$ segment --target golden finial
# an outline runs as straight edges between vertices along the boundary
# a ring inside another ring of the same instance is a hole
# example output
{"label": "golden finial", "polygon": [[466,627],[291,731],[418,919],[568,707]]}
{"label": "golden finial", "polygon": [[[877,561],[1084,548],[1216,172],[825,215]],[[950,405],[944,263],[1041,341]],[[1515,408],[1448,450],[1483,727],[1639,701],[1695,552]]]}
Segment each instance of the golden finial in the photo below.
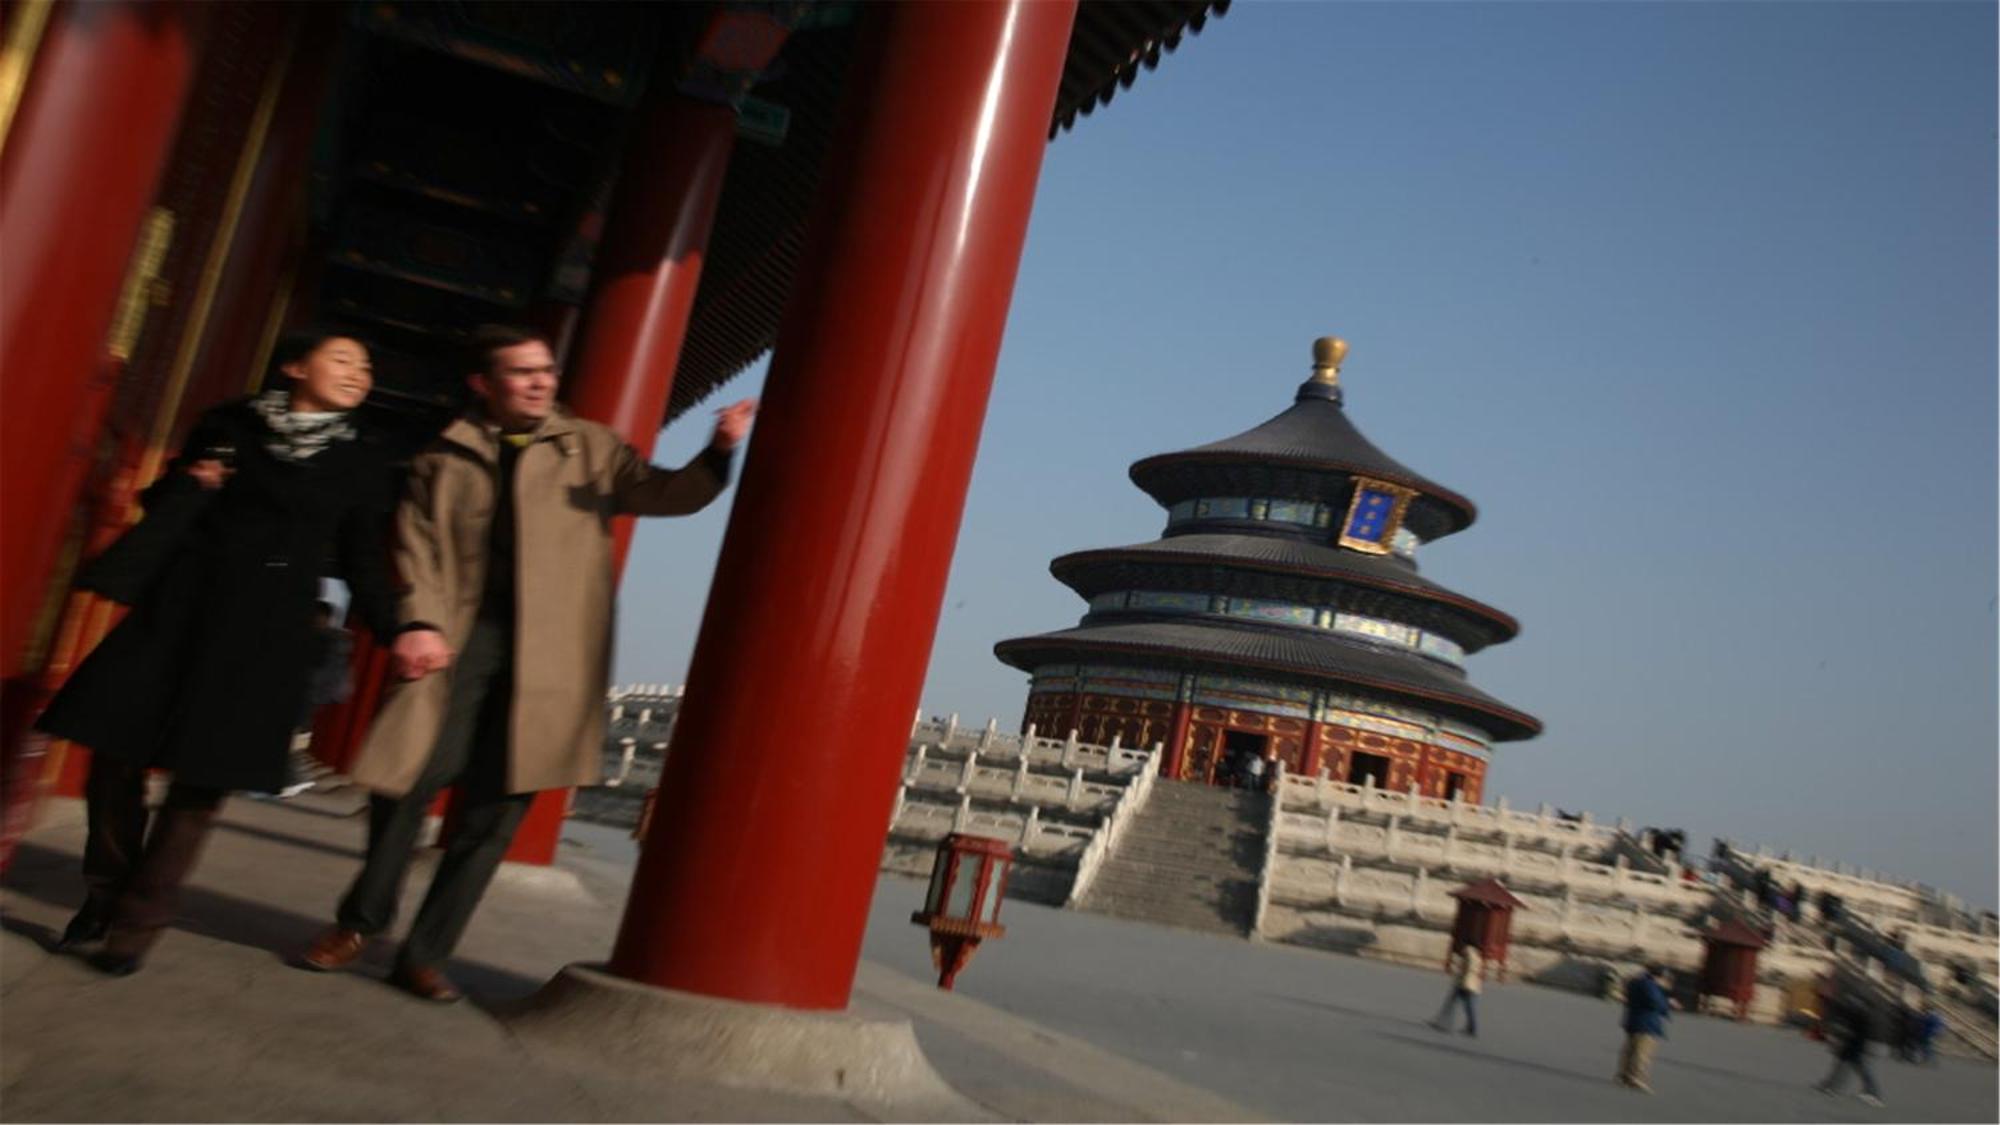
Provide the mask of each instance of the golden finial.
{"label": "golden finial", "polygon": [[1316,339],[1313,344],[1314,366],[1311,382],[1337,387],[1339,383],[1339,369],[1348,351],[1348,345],[1344,339],[1329,336]]}

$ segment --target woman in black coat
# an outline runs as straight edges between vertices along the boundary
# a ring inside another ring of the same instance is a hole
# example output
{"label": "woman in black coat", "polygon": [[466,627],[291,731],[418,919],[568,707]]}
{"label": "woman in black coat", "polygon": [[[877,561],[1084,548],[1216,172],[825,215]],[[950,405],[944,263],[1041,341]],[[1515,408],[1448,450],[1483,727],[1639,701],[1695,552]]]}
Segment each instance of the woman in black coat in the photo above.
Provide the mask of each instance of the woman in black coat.
{"label": "woman in black coat", "polygon": [[[148,518],[86,570],[80,582],[133,609],[76,670],[36,724],[93,752],[86,792],[89,826],[83,868],[89,897],[61,939],[65,947],[105,938],[92,963],[119,976],[134,971],[167,922],[223,798],[229,790],[274,791],[285,782],[290,739],[308,689],[314,620],[322,574],[339,573],[351,586],[353,611],[385,640],[395,629],[383,541],[390,502],[390,454],[349,415],[373,386],[367,351],[357,339],[328,331],[288,337],[277,349],[278,388],[212,408],[195,425],[181,453],[142,498]],[[143,784],[149,767],[171,771],[173,784],[148,833]]]}

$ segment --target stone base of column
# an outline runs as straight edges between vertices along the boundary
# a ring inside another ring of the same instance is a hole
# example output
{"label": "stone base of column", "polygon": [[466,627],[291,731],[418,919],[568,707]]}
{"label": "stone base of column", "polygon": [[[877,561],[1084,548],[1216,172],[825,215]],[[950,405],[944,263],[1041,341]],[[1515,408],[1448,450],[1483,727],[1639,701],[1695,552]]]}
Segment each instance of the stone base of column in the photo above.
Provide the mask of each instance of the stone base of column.
{"label": "stone base of column", "polygon": [[805,1011],[716,998],[634,982],[590,965],[571,964],[530,997],[493,1012],[529,1051],[579,1057],[653,1079],[679,1080],[787,1095],[843,1100],[882,1120],[941,1121],[989,1120],[991,1115],[950,1087],[928,1062],[908,1021],[868,1020],[843,1013]]}

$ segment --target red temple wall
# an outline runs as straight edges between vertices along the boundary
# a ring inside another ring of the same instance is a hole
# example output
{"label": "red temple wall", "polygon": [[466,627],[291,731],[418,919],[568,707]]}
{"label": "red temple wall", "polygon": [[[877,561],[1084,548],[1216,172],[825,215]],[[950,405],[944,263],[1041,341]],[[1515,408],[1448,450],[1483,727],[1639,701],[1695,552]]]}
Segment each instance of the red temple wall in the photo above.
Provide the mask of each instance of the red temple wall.
{"label": "red temple wall", "polygon": [[1168,750],[1162,773],[1177,779],[1214,782],[1228,731],[1242,731],[1267,737],[1266,755],[1282,761],[1288,773],[1315,776],[1323,766],[1334,781],[1351,780],[1355,752],[1378,755],[1390,763],[1384,788],[1405,792],[1413,782],[1425,796],[1445,797],[1451,771],[1462,775],[1461,799],[1472,804],[1482,802],[1487,762],[1476,755],[1420,741],[1342,725],[1263,712],[1249,706],[1227,707],[1081,692],[1037,692],[1030,695],[1023,720],[1044,737],[1063,738],[1075,729],[1081,742],[1105,744],[1116,734],[1122,745],[1144,747],[1163,742]]}

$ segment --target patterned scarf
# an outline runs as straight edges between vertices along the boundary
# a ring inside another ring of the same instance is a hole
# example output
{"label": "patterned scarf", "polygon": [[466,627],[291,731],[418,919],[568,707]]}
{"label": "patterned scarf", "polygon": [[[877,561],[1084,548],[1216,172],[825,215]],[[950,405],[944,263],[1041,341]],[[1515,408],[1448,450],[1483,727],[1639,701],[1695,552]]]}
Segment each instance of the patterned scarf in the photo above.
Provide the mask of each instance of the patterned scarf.
{"label": "patterned scarf", "polygon": [[358,435],[346,412],[293,412],[289,410],[290,394],[284,388],[274,388],[258,396],[251,404],[266,426],[267,433],[264,444],[267,450],[280,460],[292,463],[303,463],[335,442],[352,440]]}

